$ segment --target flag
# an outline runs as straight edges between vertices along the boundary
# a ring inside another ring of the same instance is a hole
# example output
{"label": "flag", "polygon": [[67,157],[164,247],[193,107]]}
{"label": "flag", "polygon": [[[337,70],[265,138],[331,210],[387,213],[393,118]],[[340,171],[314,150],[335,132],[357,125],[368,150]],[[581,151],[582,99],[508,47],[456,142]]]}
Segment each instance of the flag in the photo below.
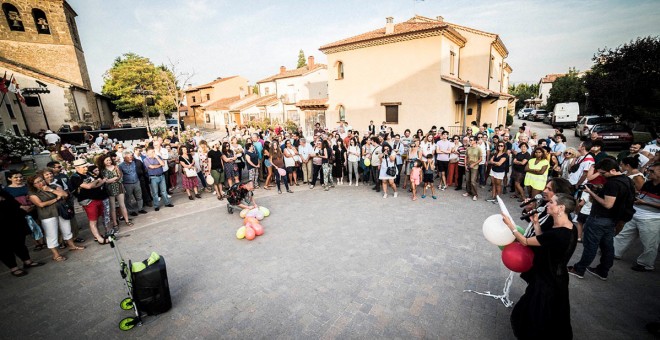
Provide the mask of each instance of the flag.
{"label": "flag", "polygon": [[17,98],[20,102],[24,104],[26,103],[25,99],[22,94],[22,89],[21,91],[18,84],[16,84],[16,90],[15,94]]}
{"label": "flag", "polygon": [[8,89],[9,91],[13,93],[17,93],[17,87],[18,85],[15,78],[13,78],[10,83]]}
{"label": "flag", "polygon": [[8,87],[7,89],[6,83],[7,79],[6,78],[6,74],[7,72],[5,71],[4,75],[1,81],[0,82],[0,93],[6,94],[8,91]]}

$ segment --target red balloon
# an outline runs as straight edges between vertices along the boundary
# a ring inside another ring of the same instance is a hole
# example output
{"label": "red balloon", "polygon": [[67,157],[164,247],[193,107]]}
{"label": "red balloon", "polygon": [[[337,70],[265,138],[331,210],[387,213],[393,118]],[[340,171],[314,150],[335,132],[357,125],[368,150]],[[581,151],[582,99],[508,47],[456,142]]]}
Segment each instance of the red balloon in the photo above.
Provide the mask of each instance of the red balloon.
{"label": "red balloon", "polygon": [[259,224],[253,224],[251,226],[252,228],[255,232],[256,236],[261,236],[264,232],[263,226],[262,226]]}
{"label": "red balloon", "polygon": [[534,255],[533,251],[528,247],[524,246],[518,242],[514,242],[506,246],[505,246],[501,254],[502,261],[506,267],[512,271],[521,273],[522,272],[526,272],[532,268]]}
{"label": "red balloon", "polygon": [[256,236],[254,229],[251,227],[246,227],[245,238],[250,241],[254,239]]}

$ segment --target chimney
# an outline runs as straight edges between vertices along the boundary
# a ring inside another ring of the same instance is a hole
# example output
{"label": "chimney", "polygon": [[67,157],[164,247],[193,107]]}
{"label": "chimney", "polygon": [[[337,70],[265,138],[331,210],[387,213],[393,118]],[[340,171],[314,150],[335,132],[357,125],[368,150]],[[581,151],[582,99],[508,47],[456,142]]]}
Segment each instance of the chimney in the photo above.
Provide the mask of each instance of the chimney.
{"label": "chimney", "polygon": [[436,19],[438,22],[442,23],[444,22],[444,18],[441,16],[437,16]]}
{"label": "chimney", "polygon": [[244,87],[240,87],[239,90],[239,99],[243,99],[245,96],[245,91]]}
{"label": "chimney", "polygon": [[307,66],[309,70],[313,69],[315,65],[314,64],[314,56],[310,56],[312,55],[308,56],[308,59]]}
{"label": "chimney", "polygon": [[393,17],[387,17],[386,20],[385,33],[386,35],[394,33],[394,30]]}
{"label": "chimney", "polygon": [[286,67],[284,66],[280,66],[280,74],[284,74],[286,71]]}

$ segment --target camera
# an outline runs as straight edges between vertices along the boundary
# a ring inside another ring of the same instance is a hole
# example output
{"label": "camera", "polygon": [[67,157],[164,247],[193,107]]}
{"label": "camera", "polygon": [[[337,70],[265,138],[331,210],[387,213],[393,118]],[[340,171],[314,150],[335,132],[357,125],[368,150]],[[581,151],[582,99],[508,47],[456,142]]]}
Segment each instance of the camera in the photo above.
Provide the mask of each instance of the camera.
{"label": "camera", "polygon": [[595,189],[594,188],[594,186],[590,184],[583,184],[578,186],[578,190],[583,190],[587,187],[591,190]]}

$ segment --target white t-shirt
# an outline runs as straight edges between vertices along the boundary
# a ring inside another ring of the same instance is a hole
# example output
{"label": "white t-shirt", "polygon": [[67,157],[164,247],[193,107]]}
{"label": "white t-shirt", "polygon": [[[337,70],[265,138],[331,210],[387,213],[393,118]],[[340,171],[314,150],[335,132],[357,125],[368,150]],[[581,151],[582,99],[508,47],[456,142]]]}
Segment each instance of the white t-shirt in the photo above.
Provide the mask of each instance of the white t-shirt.
{"label": "white t-shirt", "polygon": [[44,136],[45,141],[46,139],[47,144],[55,144],[60,141],[60,138],[57,134],[53,133],[49,133]]}
{"label": "white t-shirt", "polygon": [[429,154],[433,155],[436,149],[436,145],[432,142],[422,142],[420,145],[420,147],[422,154],[424,157]]}
{"label": "white t-shirt", "polygon": [[487,152],[488,146],[487,142],[482,142],[481,144],[477,144],[478,147],[481,148],[482,152],[482,158],[479,164],[480,165],[484,165],[486,162],[487,156]]}
{"label": "white t-shirt", "polygon": [[[583,184],[578,182],[584,173],[588,171],[591,166],[595,163],[595,161],[591,154],[587,154],[587,155],[579,157],[575,162],[576,164],[579,163],[579,167],[578,171],[569,174],[569,181],[572,185]],[[585,179],[582,183],[586,182],[586,177]]]}
{"label": "white t-shirt", "polygon": [[348,161],[351,162],[355,162],[359,161],[360,148],[357,146],[353,145],[349,145],[348,150]]}
{"label": "white t-shirt", "polygon": [[582,207],[580,211],[580,213],[587,215],[589,215],[591,210],[592,204],[592,203],[590,199],[590,195],[588,193],[584,192],[582,192],[581,199],[585,201],[585,203]]}
{"label": "white t-shirt", "polygon": [[657,153],[660,149],[660,147],[655,143],[651,142],[645,146],[643,150],[653,154]]}
{"label": "white t-shirt", "polygon": [[437,160],[442,161],[449,161],[449,153],[440,153],[440,151],[443,151],[450,152],[452,148],[453,144],[453,143],[448,140],[439,140],[436,144],[436,149],[438,150],[437,159]]}

